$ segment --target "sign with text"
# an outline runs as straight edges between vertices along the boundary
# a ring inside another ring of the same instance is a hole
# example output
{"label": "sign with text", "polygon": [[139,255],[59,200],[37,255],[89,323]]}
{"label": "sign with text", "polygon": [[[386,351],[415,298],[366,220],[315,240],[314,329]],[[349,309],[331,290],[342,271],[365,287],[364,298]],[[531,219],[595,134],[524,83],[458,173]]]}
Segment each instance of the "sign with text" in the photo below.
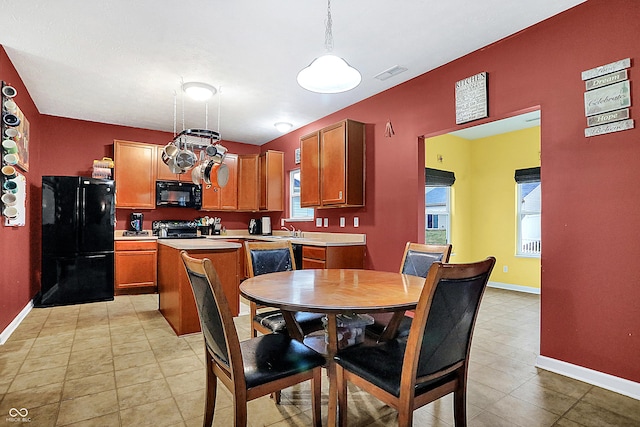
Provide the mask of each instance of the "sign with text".
{"label": "sign with text", "polygon": [[612,63],[601,66],[588,70],[582,72],[582,80],[587,80],[592,78],[622,70],[630,67],[631,63],[630,58],[626,58]]}
{"label": "sign with text", "polygon": [[618,72],[617,72],[598,77],[585,81],[585,87],[587,91],[602,87],[622,81],[628,80],[627,70],[623,70]]}
{"label": "sign with text", "polygon": [[633,129],[634,127],[634,120],[630,119],[622,121],[585,128],[585,137],[595,136],[610,133],[626,130]]}
{"label": "sign with text", "polygon": [[629,108],[624,109],[610,112],[593,116],[587,117],[587,126],[594,126],[612,122],[629,119]]}
{"label": "sign with text", "polygon": [[624,81],[615,84],[585,92],[584,96],[585,110],[586,116],[590,116],[624,108],[631,106],[630,86],[628,81]]}
{"label": "sign with text", "polygon": [[488,76],[486,72],[483,72],[456,82],[455,87],[456,117],[456,124],[460,124],[483,118],[488,117],[488,101],[487,84]]}

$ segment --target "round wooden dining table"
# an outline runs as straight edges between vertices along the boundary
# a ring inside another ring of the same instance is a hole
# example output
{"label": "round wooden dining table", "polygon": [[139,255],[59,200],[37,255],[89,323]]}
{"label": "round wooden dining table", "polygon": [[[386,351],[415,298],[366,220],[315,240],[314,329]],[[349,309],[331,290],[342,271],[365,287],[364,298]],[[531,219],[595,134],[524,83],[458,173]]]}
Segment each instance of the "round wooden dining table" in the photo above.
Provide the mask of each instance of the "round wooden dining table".
{"label": "round wooden dining table", "polygon": [[[394,317],[381,339],[392,338],[405,311],[416,307],[425,282],[424,278],[396,273],[371,270],[341,269],[313,269],[264,274],[245,280],[240,286],[240,293],[248,299],[262,305],[281,308],[290,336],[325,354],[329,381],[328,422],[329,426],[335,426],[337,419],[337,381],[335,364],[333,358],[338,350],[337,323],[336,314],[395,312]],[[327,315],[327,344],[323,335],[304,336],[292,313],[296,311],[323,313]]]}

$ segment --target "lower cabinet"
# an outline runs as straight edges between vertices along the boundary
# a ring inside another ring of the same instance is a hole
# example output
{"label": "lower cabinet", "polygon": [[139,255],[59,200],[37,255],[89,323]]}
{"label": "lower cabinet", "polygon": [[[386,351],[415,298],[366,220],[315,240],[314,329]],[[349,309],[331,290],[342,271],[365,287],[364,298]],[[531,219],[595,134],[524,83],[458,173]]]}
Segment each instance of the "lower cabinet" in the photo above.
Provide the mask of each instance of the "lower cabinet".
{"label": "lower cabinet", "polygon": [[304,245],[302,248],[302,268],[305,269],[364,269],[364,259],[365,245],[351,246],[312,246]]}
{"label": "lower cabinet", "polygon": [[115,295],[142,293],[155,293],[157,289],[157,243],[154,241],[127,241],[115,241]]}

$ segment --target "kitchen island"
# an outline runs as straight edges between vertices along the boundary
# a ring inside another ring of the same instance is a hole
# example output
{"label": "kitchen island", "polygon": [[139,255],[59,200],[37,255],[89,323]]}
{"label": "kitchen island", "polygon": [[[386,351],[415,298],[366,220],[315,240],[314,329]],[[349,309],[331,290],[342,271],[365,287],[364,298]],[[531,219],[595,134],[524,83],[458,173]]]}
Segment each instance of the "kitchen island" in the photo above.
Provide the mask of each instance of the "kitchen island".
{"label": "kitchen island", "polygon": [[234,317],[238,315],[239,309],[239,284],[240,280],[239,263],[241,244],[232,242],[202,238],[204,239],[158,239],[158,281],[159,309],[178,336],[201,331],[196,307],[190,284],[180,254],[183,249],[191,256],[197,258],[209,258],[218,274]]}

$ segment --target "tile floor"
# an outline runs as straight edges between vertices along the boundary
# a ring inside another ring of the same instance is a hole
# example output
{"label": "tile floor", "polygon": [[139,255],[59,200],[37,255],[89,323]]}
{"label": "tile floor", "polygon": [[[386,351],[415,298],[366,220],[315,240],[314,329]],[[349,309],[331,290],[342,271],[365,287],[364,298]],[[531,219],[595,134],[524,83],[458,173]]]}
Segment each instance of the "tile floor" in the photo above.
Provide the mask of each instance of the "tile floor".
{"label": "tile floor", "polygon": [[[201,426],[204,398],[203,342],[199,334],[177,338],[157,309],[157,295],[119,296],[115,301],[44,309],[33,309],[5,345],[0,346],[0,426],[26,425],[8,415],[12,408],[27,408],[31,426]],[[539,296],[494,289],[488,289],[482,304],[474,339],[468,390],[468,426],[560,426],[640,426],[640,401],[636,400],[535,368],[534,363],[538,350]],[[249,426],[308,426],[311,422],[308,384],[285,390],[279,407],[266,397],[249,403]],[[396,423],[395,412],[367,394],[350,385],[349,406],[349,424],[355,426],[390,426]],[[449,426],[453,424],[452,399],[448,396],[415,412],[414,426]],[[232,426],[231,398],[225,388],[220,385],[214,426]],[[241,338],[249,336],[247,315],[236,319]],[[324,401],[326,405],[326,380]]]}

